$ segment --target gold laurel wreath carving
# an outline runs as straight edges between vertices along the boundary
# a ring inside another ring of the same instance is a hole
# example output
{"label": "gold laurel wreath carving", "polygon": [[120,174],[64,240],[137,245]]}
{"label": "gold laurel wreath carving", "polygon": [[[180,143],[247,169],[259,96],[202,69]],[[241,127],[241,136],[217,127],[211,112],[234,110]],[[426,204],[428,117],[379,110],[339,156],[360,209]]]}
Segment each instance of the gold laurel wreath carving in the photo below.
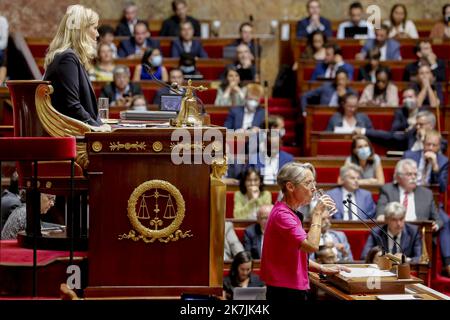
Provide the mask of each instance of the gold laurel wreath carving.
{"label": "gold laurel wreath carving", "polygon": [[146,150],[146,146],[145,142],[128,143],[120,143],[119,141],[117,142],[111,142],[109,147],[111,151],[118,151],[122,149],[128,150],[133,149],[137,150],[135,151],[142,150]]}

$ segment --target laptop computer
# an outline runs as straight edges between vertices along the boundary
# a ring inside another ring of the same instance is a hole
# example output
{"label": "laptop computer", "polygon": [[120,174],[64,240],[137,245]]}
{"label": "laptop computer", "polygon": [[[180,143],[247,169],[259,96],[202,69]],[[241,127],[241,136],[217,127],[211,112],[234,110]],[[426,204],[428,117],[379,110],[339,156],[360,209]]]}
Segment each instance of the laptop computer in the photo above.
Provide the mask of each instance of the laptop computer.
{"label": "laptop computer", "polygon": [[354,38],[361,39],[368,36],[368,28],[366,27],[352,26],[350,27],[346,27],[344,31],[345,37],[346,38]]}
{"label": "laptop computer", "polygon": [[181,107],[181,104],[183,96],[181,95],[162,95],[161,97],[160,106],[160,110],[163,111],[172,111],[179,112]]}
{"label": "laptop computer", "polygon": [[265,287],[235,287],[233,290],[233,300],[266,300],[266,292],[267,288]]}

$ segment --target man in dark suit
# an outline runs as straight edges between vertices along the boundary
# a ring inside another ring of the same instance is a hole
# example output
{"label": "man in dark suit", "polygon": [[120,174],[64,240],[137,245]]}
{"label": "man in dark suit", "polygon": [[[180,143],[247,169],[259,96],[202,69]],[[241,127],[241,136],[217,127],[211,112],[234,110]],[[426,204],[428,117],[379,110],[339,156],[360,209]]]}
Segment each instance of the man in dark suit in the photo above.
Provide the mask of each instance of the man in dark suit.
{"label": "man in dark suit", "polygon": [[446,79],[445,61],[441,59],[438,59],[432,49],[432,46],[430,42],[426,40],[422,40],[417,43],[414,49],[414,51],[418,58],[418,60],[407,65],[405,69],[403,77],[403,81],[408,82],[416,81],[418,73],[419,67],[424,64],[430,65],[433,73],[437,82],[444,82]]}
{"label": "man in dark suit", "polygon": [[4,190],[1,196],[1,208],[0,217],[1,221],[0,228],[0,234],[2,229],[11,213],[14,209],[22,205],[22,202],[19,194],[18,181],[18,176],[17,172],[14,172],[11,177],[10,184],[9,188]]}
{"label": "man in dark suit", "polygon": [[171,57],[175,58],[179,58],[183,53],[188,53],[195,57],[202,58],[209,58],[206,52],[203,48],[201,41],[193,39],[194,33],[193,24],[189,21],[185,21],[180,24],[180,37],[172,42],[171,47]]}
{"label": "man in dark suit", "polygon": [[123,16],[118,25],[116,29],[115,34],[117,36],[131,37],[134,33],[134,28],[138,21],[141,21],[137,19],[137,14],[138,8],[136,4],[132,2],[128,2],[125,6],[123,10]]}
{"label": "man in dark suit", "polygon": [[309,16],[297,22],[297,39],[307,38],[309,35],[318,30],[323,32],[327,36],[325,37],[332,38],[333,34],[330,21],[324,17],[320,16],[320,2],[317,0],[309,0],[306,4]]}
{"label": "man in dark suit", "polygon": [[171,17],[163,21],[162,27],[160,33],[160,37],[175,37],[179,36],[180,30],[180,23],[184,21],[190,21],[194,28],[194,37],[200,37],[200,25],[199,21],[192,17],[187,15],[188,8],[186,0],[173,0],[172,3],[172,9],[174,13]]}
{"label": "man in dark suit", "polygon": [[[245,22],[240,25],[239,30],[240,38],[235,40],[235,41],[228,46],[226,47],[236,47],[240,45],[240,44],[244,44],[248,46],[254,58],[256,57],[260,57],[261,55],[262,49],[260,45],[255,43],[257,42],[253,39],[253,25],[249,22]],[[225,56],[223,57],[226,58],[231,58],[235,60],[236,56],[231,57]]]}
{"label": "man in dark suit", "polygon": [[398,202],[389,202],[384,209],[384,215],[386,220],[386,224],[383,228],[393,239],[397,241],[401,248],[391,239],[378,229],[374,231],[375,235],[371,233],[361,254],[361,260],[365,260],[368,253],[371,249],[379,244],[379,237],[381,237],[382,243],[381,247],[388,251],[390,253],[400,257],[403,252],[409,261],[418,262],[422,253],[422,243],[420,233],[417,226],[405,223],[406,212],[405,207]]}
{"label": "man in dark suit", "polygon": [[360,54],[357,55],[357,58],[361,60],[366,58],[369,51],[377,47],[381,54],[380,61],[391,60],[401,60],[400,47],[400,43],[393,39],[388,39],[389,28],[384,24],[382,24],[380,29],[375,30],[376,39],[368,39],[366,43],[362,49]]}
{"label": "man in dark suit", "polygon": [[103,88],[100,97],[107,97],[111,106],[120,106],[131,107],[132,97],[136,95],[142,95],[141,88],[136,84],[130,83],[130,72],[127,66],[119,65],[114,68],[113,75],[115,80]]}
{"label": "man in dark suit", "polygon": [[413,88],[408,88],[403,91],[402,96],[402,106],[396,109],[394,113],[394,119],[391,128],[390,132],[401,131],[403,132],[414,129],[416,122],[416,117],[417,113],[421,111],[426,111],[427,107],[418,106],[417,95]]}
{"label": "man in dark suit", "polygon": [[[170,85],[176,83],[176,84],[181,86],[182,85],[184,80],[182,71],[178,68],[174,68],[170,70],[169,75],[169,83]],[[163,87],[157,91],[155,95],[153,100],[153,104],[160,105],[161,101],[161,97],[164,95],[178,95],[178,93],[172,90],[168,87]]]}
{"label": "man in dark suit", "polygon": [[244,250],[251,253],[253,259],[260,259],[261,255],[264,233],[265,228],[271,211],[274,205],[262,205],[257,212],[257,223],[253,224],[246,228],[244,235]]}
{"label": "man in dark suit", "polygon": [[325,79],[331,79],[335,78],[338,70],[343,70],[347,73],[349,80],[352,80],[353,78],[354,67],[352,65],[348,64],[343,60],[342,51],[340,47],[336,44],[326,44],[325,47],[326,53],[324,61],[317,63],[316,67],[312,73],[311,80],[316,80],[320,78]]}
{"label": "man in dark suit", "polygon": [[119,47],[118,52],[118,56],[122,58],[137,59],[141,59],[144,53],[147,48],[160,48],[159,41],[150,39],[150,33],[147,25],[145,22],[139,21],[134,28],[134,36],[129,39],[121,41]]}
{"label": "man in dark suit", "polygon": [[[342,186],[330,190],[326,192],[333,200],[336,204],[337,212],[332,217],[333,219],[340,220],[347,220],[360,221],[353,213],[355,213],[363,219],[368,219],[361,209],[370,217],[371,219],[375,216],[376,207],[371,192],[359,188],[359,184],[358,181],[361,177],[362,172],[360,167],[353,164],[348,164],[340,168],[340,173],[338,183]],[[361,210],[354,205],[350,205],[351,212],[343,205],[343,201],[348,199],[350,194],[351,200],[359,206]]]}

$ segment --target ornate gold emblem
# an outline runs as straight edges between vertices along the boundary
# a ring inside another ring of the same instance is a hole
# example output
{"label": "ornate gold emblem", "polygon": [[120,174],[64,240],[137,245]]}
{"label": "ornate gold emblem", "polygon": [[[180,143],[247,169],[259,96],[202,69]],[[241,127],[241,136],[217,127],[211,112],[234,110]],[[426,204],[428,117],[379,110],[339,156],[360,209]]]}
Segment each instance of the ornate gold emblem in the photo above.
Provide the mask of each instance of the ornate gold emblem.
{"label": "ornate gold emblem", "polygon": [[212,160],[212,162],[211,166],[212,170],[211,176],[212,178],[221,179],[226,173],[228,167],[227,162],[227,158],[226,156],[222,158],[217,158]]}
{"label": "ornate gold emblem", "polygon": [[185,151],[192,150],[203,151],[205,147],[204,143],[202,141],[201,145],[200,143],[195,143],[191,144],[187,143],[172,143],[171,142],[170,147],[173,152],[174,149],[178,151],[180,150],[180,149]]}
{"label": "ornate gold emblem", "polygon": [[169,182],[161,180],[151,180],[143,183],[136,188],[130,196],[128,203],[128,217],[133,229],[127,234],[118,235],[118,240],[129,239],[135,241],[142,240],[146,243],[152,243],[156,241],[166,243],[193,236],[190,230],[184,232],[179,229],[185,216],[185,202],[179,190]]}
{"label": "ornate gold emblem", "polygon": [[156,152],[161,152],[163,149],[163,144],[159,141],[155,141],[152,146],[153,150]]}
{"label": "ornate gold emblem", "polygon": [[128,142],[123,144],[118,141],[119,142],[111,142],[110,145],[110,150],[113,151],[119,151],[122,149],[128,150],[133,149],[134,149],[137,151],[142,150],[146,150],[146,146],[145,142],[128,143]]}
{"label": "ornate gold emblem", "polygon": [[97,141],[96,141],[94,142],[93,142],[92,146],[92,150],[95,152],[100,152],[102,150],[102,146],[103,147],[101,142]]}

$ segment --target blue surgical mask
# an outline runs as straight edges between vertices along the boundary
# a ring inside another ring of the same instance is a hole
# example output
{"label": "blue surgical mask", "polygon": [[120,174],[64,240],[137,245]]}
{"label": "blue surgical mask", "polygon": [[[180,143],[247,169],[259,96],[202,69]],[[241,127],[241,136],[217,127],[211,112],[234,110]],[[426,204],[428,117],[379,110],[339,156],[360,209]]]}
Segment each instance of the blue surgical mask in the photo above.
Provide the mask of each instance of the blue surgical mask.
{"label": "blue surgical mask", "polygon": [[360,160],[366,160],[370,157],[371,153],[371,151],[370,147],[366,146],[368,147],[363,147],[358,149],[357,151],[357,155]]}
{"label": "blue surgical mask", "polygon": [[151,63],[153,67],[158,67],[162,65],[162,62],[163,60],[161,55],[159,55],[151,57]]}

